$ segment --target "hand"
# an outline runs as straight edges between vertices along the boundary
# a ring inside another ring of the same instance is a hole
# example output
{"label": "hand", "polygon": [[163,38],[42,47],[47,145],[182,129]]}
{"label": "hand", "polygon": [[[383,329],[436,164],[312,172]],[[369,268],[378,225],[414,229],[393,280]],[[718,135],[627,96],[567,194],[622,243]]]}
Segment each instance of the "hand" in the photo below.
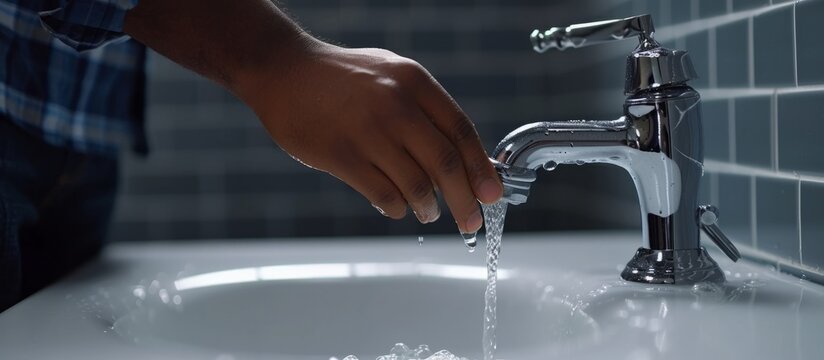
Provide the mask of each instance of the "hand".
{"label": "hand", "polygon": [[488,204],[496,201],[502,196],[502,186],[492,165],[483,149],[474,125],[450,96],[422,66],[411,60],[382,49],[348,49],[322,43],[307,46],[306,54],[285,72],[280,70],[270,78],[263,76],[257,86],[258,92],[250,102],[273,139],[294,158],[308,166],[327,172],[345,182],[363,195],[384,215],[396,219],[405,217],[407,204],[422,223],[434,222],[441,215],[434,190],[440,189],[461,232],[475,232],[482,226],[483,218],[477,200]]}

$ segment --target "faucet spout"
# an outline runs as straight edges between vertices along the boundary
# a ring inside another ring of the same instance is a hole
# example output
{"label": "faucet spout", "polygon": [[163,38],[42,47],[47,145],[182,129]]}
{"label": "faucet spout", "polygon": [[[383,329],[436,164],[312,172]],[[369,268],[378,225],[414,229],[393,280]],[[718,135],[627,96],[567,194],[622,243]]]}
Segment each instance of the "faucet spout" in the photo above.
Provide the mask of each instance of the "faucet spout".
{"label": "faucet spout", "polygon": [[540,167],[551,168],[562,163],[576,163],[593,157],[599,148],[626,145],[627,121],[622,117],[616,120],[596,120],[592,121],[582,120],[543,122],[529,124],[519,127],[504,138],[493,151],[493,160],[504,185],[504,201],[517,205],[525,202],[528,196],[530,185],[536,178],[535,170]]}
{"label": "faucet spout", "polygon": [[577,120],[533,123],[518,128],[503,139],[493,152],[495,163],[504,184],[504,201],[517,205],[526,201],[531,183],[536,180],[535,171],[542,167],[550,171],[560,164],[574,164],[603,163],[619,166],[629,173],[635,184],[641,208],[644,238],[648,239],[648,213],[658,217],[669,217],[678,209],[681,196],[681,176],[678,165],[669,157],[659,152],[643,151],[638,148],[638,130],[623,116],[615,120]]}

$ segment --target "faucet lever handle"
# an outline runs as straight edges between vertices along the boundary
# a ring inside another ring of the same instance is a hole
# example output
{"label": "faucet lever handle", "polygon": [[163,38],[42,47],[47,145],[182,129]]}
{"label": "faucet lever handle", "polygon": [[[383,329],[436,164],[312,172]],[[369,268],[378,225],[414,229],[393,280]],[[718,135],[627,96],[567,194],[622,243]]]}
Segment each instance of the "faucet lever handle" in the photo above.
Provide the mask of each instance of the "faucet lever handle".
{"label": "faucet lever handle", "polygon": [[734,262],[738,260],[741,256],[738,250],[732,242],[726,237],[717,224],[718,216],[718,210],[715,206],[709,205],[703,205],[698,207],[698,218],[701,228],[718,247]]}
{"label": "faucet lever handle", "polygon": [[654,42],[652,39],[654,28],[650,14],[645,14],[626,18],[578,24],[562,27],[553,27],[548,30],[542,31],[537,29],[532,32],[531,39],[535,51],[542,53],[552,48],[563,50],[567,48],[577,48],[600,43],[623,39],[634,36],[639,36],[642,43],[646,41]]}

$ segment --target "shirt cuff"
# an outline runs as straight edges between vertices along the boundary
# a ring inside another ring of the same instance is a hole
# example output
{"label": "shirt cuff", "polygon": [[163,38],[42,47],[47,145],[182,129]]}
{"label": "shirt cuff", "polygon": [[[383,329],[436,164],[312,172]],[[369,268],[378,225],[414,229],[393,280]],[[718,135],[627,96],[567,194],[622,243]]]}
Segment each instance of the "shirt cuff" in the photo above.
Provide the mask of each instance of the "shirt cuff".
{"label": "shirt cuff", "polygon": [[138,0],[61,0],[59,7],[39,12],[40,19],[44,28],[62,42],[79,51],[93,49],[114,41],[124,38],[123,27],[126,12],[137,5]]}

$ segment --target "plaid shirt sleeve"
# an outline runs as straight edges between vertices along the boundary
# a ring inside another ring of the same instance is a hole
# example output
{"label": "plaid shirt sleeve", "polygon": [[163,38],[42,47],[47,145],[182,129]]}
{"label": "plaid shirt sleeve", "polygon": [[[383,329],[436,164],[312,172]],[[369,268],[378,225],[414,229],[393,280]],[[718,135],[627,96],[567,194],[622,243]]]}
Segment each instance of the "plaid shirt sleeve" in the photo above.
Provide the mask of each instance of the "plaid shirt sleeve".
{"label": "plaid shirt sleeve", "polygon": [[138,0],[60,0],[59,7],[42,11],[39,14],[42,24],[51,34],[64,43],[79,51],[93,49],[125,37],[123,30],[124,21],[126,12],[137,5]]}

